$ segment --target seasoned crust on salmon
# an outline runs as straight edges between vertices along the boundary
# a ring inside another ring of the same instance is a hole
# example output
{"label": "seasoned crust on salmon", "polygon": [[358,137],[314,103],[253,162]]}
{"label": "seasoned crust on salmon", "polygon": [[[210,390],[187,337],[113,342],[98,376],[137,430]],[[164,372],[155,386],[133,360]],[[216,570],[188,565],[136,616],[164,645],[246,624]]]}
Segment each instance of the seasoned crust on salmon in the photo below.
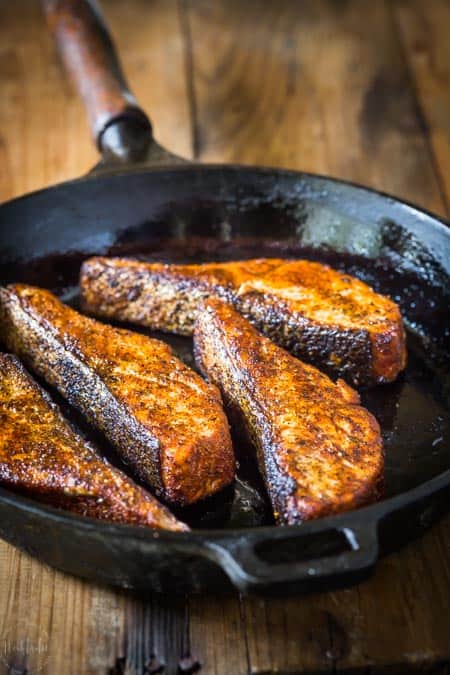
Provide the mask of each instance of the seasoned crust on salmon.
{"label": "seasoned crust on salmon", "polygon": [[377,498],[382,484],[383,470],[383,454],[380,430],[377,421],[359,402],[359,395],[342,380],[335,383],[315,368],[302,362],[264,337],[228,304],[216,299],[210,299],[199,309],[194,334],[194,348],[197,365],[206,377],[220,389],[230,412],[244,429],[256,449],[258,462],[278,521],[291,524],[356,508]]}
{"label": "seasoned crust on salmon", "polygon": [[30,367],[51,384],[95,426],[102,431],[137,476],[148,484],[158,496],[171,503],[182,505],[195,502],[211,495],[233,481],[235,465],[228,424],[218,390],[181,362],[165,343],[131,331],[111,327],[83,316],[62,303],[48,291],[24,285],[13,285],[0,289],[0,334],[9,350],[20,356]]}
{"label": "seasoned crust on salmon", "polygon": [[118,522],[177,531],[188,530],[187,526],[180,522],[152,496],[99,456],[95,448],[78,434],[66,420],[50,397],[29,375],[16,357],[8,354],[0,354],[0,483],[4,486],[45,503],[66,509],[87,516]]}
{"label": "seasoned crust on salmon", "polygon": [[399,307],[388,298],[373,291],[368,285],[349,275],[334,270],[326,265],[303,260],[259,259],[232,262],[191,265],[168,265],[115,258],[96,257],[83,262],[80,282],[85,309],[91,314],[130,322],[174,333],[191,334],[200,301],[212,296],[228,301],[264,334],[299,358],[339,375],[356,384],[372,384],[393,381],[406,364],[405,334]]}

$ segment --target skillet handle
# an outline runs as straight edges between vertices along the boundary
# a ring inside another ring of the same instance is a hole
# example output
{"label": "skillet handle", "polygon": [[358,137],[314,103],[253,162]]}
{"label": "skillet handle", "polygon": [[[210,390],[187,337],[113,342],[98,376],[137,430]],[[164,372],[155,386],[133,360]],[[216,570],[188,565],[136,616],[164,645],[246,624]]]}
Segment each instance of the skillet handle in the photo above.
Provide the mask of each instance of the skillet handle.
{"label": "skillet handle", "polygon": [[[322,590],[350,583],[355,583],[367,577],[378,559],[379,551],[377,521],[358,518],[347,522],[338,527],[334,526],[324,530],[322,523],[319,528],[313,523],[300,526],[294,535],[291,528],[280,528],[274,533],[267,534],[263,531],[246,533],[237,539],[219,540],[208,544],[209,551],[237,588],[244,592],[270,592]],[[283,562],[287,555],[289,562]]]}
{"label": "skillet handle", "polygon": [[[50,29],[55,38],[64,64],[83,100],[88,116],[92,134],[105,161],[138,162],[147,157],[150,146],[156,145],[152,138],[152,127],[148,117],[138,105],[126,82],[111,38],[97,6],[94,0],[42,0],[44,9]],[[159,151],[166,152],[158,146]]]}

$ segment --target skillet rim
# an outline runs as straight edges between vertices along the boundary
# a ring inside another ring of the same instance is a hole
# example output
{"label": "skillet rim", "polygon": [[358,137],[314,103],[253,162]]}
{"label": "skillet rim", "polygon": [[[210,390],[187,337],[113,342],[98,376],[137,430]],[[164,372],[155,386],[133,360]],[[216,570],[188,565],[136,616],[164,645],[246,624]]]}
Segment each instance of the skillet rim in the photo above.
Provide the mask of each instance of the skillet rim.
{"label": "skillet rim", "polygon": [[450,235],[450,219],[439,215],[411,201],[397,197],[391,193],[376,189],[354,181],[347,180],[324,174],[308,172],[269,166],[254,165],[190,162],[185,164],[174,165],[140,166],[107,168],[99,170],[95,167],[91,172],[80,177],[61,181],[54,184],[25,193],[0,203],[0,209],[5,206],[10,206],[17,202],[31,198],[59,188],[115,177],[156,173],[173,172],[182,172],[196,170],[228,170],[250,172],[255,172],[261,174],[276,174],[301,178],[320,179],[334,184],[347,186],[362,192],[367,192],[383,199],[388,202],[393,202],[402,207],[406,207],[416,213],[419,217],[424,215],[433,222],[434,226]]}

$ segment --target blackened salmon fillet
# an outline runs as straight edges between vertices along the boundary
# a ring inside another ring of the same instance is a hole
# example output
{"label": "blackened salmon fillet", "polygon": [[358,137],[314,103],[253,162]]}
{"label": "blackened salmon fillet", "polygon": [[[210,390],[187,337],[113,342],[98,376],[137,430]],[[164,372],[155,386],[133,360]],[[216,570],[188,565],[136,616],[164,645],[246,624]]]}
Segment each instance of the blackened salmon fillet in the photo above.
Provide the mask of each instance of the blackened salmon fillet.
{"label": "blackened salmon fillet", "polygon": [[83,316],[61,302],[47,290],[21,285],[12,285],[0,289],[0,335],[9,350],[21,357],[30,368],[52,385],[97,428],[107,437],[134,474],[151,487],[157,496],[172,504],[186,505],[208,497],[230,483],[234,478],[235,462],[228,424],[217,388],[204,382],[202,378],[178,359],[167,344],[141,334],[109,326]]}
{"label": "blackened salmon fillet", "polygon": [[35,382],[15,356],[8,354],[0,354],[0,484],[22,494],[36,499],[44,503],[66,509],[82,515],[122,523],[126,523],[176,531],[188,530],[187,526],[180,522],[152,496],[117,469],[101,458],[97,450],[72,427],[48,394]]}
{"label": "blackened salmon fillet", "polygon": [[95,257],[84,261],[80,282],[85,311],[96,316],[112,318],[170,332],[188,335],[192,332],[200,301],[212,296],[228,301],[261,332],[296,356],[333,374],[337,374],[354,384],[373,384],[393,381],[406,364],[405,334],[399,308],[391,299],[375,292],[365,283],[349,275],[334,270],[326,265],[304,260],[256,259],[233,262],[181,265],[147,263],[128,259]]}
{"label": "blackened salmon fillet", "polygon": [[300,361],[262,335],[228,304],[216,299],[209,299],[198,312],[194,334],[194,348],[197,365],[206,377],[220,389],[230,413],[254,445],[260,470],[271,499],[276,519],[281,523],[292,524],[352,509],[370,502],[378,497],[383,481],[383,453],[380,429],[376,419],[360,404],[358,394],[343,381],[334,382],[315,368]]}

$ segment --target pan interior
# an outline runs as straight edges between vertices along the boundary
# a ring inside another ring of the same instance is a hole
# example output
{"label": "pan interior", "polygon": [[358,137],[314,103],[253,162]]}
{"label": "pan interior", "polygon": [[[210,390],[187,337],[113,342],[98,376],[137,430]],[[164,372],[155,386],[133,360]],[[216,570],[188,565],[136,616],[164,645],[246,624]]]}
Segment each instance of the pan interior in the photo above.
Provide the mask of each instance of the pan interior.
{"label": "pan interior", "polygon": [[[353,274],[399,302],[408,327],[408,368],[394,383],[360,391],[364,405],[375,415],[381,425],[386,455],[385,498],[402,493],[434,477],[450,467],[449,316],[449,275],[441,259],[450,259],[450,236],[429,217],[418,219],[412,210],[386,198],[348,185],[286,172],[229,169],[191,169],[107,177],[60,186],[5,205],[0,209],[0,271],[3,282],[19,281],[49,288],[75,307],[78,303],[77,276],[82,260],[92,254],[137,256],[147,260],[169,262],[195,262],[244,259],[250,257],[286,257],[314,259]],[[235,527],[271,523],[270,509],[248,448],[237,448],[241,458],[240,476],[235,492],[231,490],[182,515],[195,525]],[[151,333],[169,343],[186,363],[193,365],[191,339]],[[65,405],[63,410],[104,448],[105,444]]]}

